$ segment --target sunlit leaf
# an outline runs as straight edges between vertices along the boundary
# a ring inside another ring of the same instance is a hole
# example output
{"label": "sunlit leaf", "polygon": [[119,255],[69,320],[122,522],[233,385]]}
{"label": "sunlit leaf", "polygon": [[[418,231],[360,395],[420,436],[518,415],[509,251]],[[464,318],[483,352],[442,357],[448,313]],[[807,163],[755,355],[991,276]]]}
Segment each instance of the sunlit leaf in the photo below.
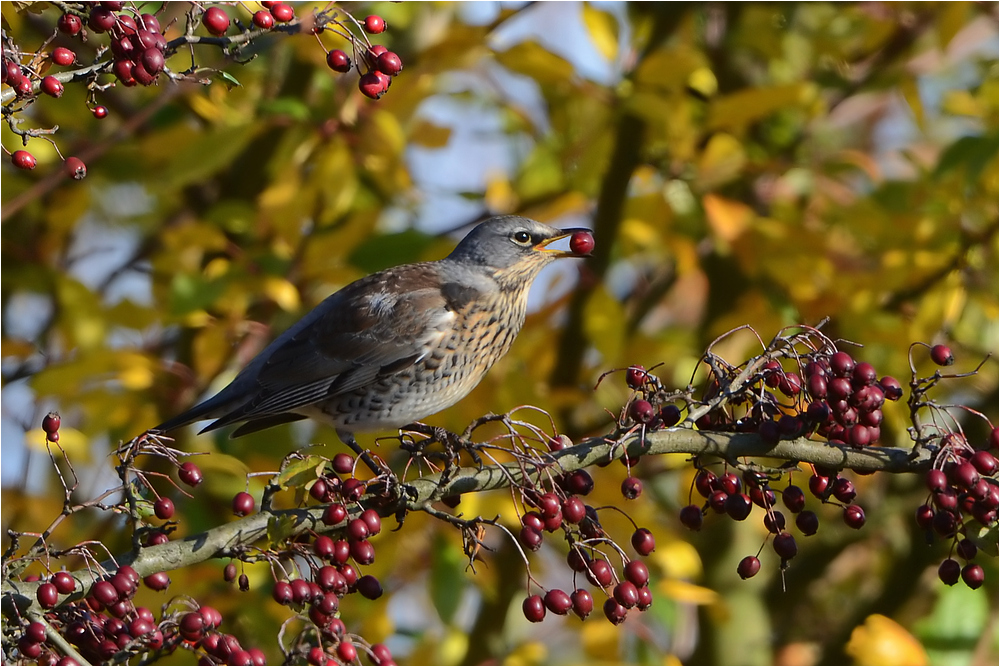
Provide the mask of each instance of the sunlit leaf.
{"label": "sunlit leaf", "polygon": [[573,75],[574,69],[571,63],[565,59],[553,53],[535,41],[525,41],[515,45],[507,50],[496,54],[497,60],[509,69],[533,78],[543,84],[556,84],[568,81]]}
{"label": "sunlit leaf", "polygon": [[585,2],[582,9],[584,24],[588,31],[592,42],[599,52],[606,60],[614,61],[618,53],[618,23],[615,17],[609,13],[595,8],[590,2]]}
{"label": "sunlit leaf", "polygon": [[928,665],[927,655],[922,645],[904,628],[892,619],[879,614],[872,614],[866,618],[864,623],[854,628],[845,650],[854,660],[856,665]]}

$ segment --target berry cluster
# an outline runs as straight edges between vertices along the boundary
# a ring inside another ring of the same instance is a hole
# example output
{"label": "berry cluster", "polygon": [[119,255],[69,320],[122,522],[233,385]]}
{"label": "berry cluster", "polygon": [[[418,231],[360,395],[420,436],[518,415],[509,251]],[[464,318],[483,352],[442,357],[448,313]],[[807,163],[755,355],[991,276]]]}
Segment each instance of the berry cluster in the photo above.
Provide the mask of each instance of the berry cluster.
{"label": "berry cluster", "polygon": [[[234,56],[264,33],[281,31],[287,33],[304,32],[290,2],[260,2],[263,9],[252,11],[240,3],[189,3],[186,28],[179,30],[174,19],[161,26],[158,16],[142,11],[141,2],[60,2],[61,14],[55,22],[56,36],[63,44],[46,51],[51,39],[33,53],[5,40],[0,79],[10,89],[3,92],[5,122],[26,145],[31,138],[43,138],[59,149],[51,137],[58,129],[20,129],[20,114],[42,95],[59,98],[68,83],[84,84],[88,90],[87,105],[94,118],[103,119],[110,115],[107,107],[97,102],[97,94],[111,86],[152,86],[164,74],[172,79],[208,83],[197,64],[184,71],[172,71],[166,62],[181,46],[217,47]],[[367,35],[383,33],[388,27],[381,17],[373,15],[360,22],[341,9],[328,7],[313,14],[308,32],[317,35],[330,31],[349,42],[359,64],[359,91],[374,100],[385,94],[392,80],[402,69],[402,59],[384,46],[369,42]],[[336,72],[347,72],[352,68],[351,59],[339,48],[327,52],[327,64]],[[24,148],[9,152],[12,165],[23,170],[33,170],[37,164],[35,156]],[[64,158],[64,172],[76,181],[86,177],[87,167],[77,156]],[[227,13],[227,8],[249,13],[247,26]],[[74,68],[50,74],[51,67]],[[106,38],[106,47],[99,41]]]}
{"label": "berry cluster", "polygon": [[[608,536],[600,523],[597,509],[581,499],[593,492],[594,480],[585,470],[578,470],[557,477],[550,492],[522,488],[526,503],[534,508],[522,514],[519,542],[532,552],[543,546],[544,534],[560,530],[570,547],[565,561],[573,573],[573,593],[556,588],[550,589],[543,594],[530,595],[523,601],[522,610],[528,621],[541,622],[548,611],[558,615],[566,615],[571,611],[584,620],[593,610],[594,598],[589,590],[578,585],[577,576],[582,575],[593,586],[601,590],[606,597],[602,607],[606,618],[615,625],[622,623],[631,609],[644,611],[652,605],[653,597],[649,585],[649,571],[643,560],[627,557],[623,549]],[[631,537],[632,548],[641,556],[648,556],[655,549],[655,540],[649,530],[637,526]],[[621,558],[622,566],[620,575],[611,564],[604,547],[610,547]],[[562,440],[557,438],[553,440],[556,451],[561,447]]]}
{"label": "berry cluster", "polygon": [[[388,90],[393,78],[401,72],[403,67],[402,61],[398,55],[380,44],[371,44],[363,33],[359,39],[344,24],[340,24],[339,29],[330,29],[335,33],[349,40],[352,44],[360,72],[362,62],[365,70],[359,79],[358,87],[363,94],[372,99],[380,99]],[[332,71],[342,73],[350,72],[353,62],[342,49],[332,49],[327,52],[326,61]],[[360,24],[366,34],[380,34],[386,31],[388,27],[382,16],[370,15]]]}

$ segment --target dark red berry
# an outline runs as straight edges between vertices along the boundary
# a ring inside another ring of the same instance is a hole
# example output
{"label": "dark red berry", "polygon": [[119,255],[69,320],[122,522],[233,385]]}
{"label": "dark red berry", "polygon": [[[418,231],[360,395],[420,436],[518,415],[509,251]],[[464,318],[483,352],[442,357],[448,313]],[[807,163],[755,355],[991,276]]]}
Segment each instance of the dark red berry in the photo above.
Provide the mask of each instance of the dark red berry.
{"label": "dark red berry", "polygon": [[759,559],[754,556],[745,556],[738,565],[737,572],[741,579],[745,580],[754,576],[759,572],[761,565]]}
{"label": "dark red berry", "polygon": [[594,585],[603,588],[607,588],[611,583],[613,579],[613,573],[609,564],[604,559],[594,559],[587,563],[586,577]]}
{"label": "dark red berry", "polygon": [[855,529],[859,529],[864,526],[866,518],[863,509],[857,505],[850,505],[844,508],[843,517],[845,524],[851,528]]}
{"label": "dark red berry", "polygon": [[979,588],[984,582],[984,570],[980,565],[973,563],[968,563],[961,571],[961,577],[968,587],[974,590]]}
{"label": "dark red berry", "polygon": [[[24,170],[30,170],[34,169],[37,163],[35,157],[31,154],[24,150],[16,150],[11,156],[11,160],[15,167]],[[47,433],[55,433],[58,429],[55,430]]]}
{"label": "dark red berry", "polygon": [[66,158],[63,166],[65,174],[74,180],[81,180],[87,176],[87,169],[85,163],[77,157],[72,156]]}
{"label": "dark red berry", "polygon": [[272,28],[275,22],[273,16],[269,11],[260,10],[255,12],[252,18],[253,23],[259,28],[264,29],[268,29]]}
{"label": "dark red berry", "polygon": [[383,592],[382,586],[378,579],[372,575],[364,575],[357,581],[357,591],[364,597],[370,600],[375,600],[382,596]]}
{"label": "dark red berry", "polygon": [[952,512],[944,509],[935,512],[932,522],[933,529],[940,535],[947,538],[951,537],[955,534],[957,527],[957,520]]}
{"label": "dark red berry", "polygon": [[546,610],[545,605],[540,595],[531,595],[522,602],[522,611],[526,619],[534,623],[540,622],[544,619]]}
{"label": "dark red berry", "polygon": [[635,389],[641,388],[646,380],[647,376],[644,366],[639,365],[633,365],[626,370],[626,383],[630,388]]}
{"label": "dark red berry", "polygon": [[341,452],[335,455],[332,461],[332,468],[336,473],[346,475],[353,474],[355,459],[349,454]]}
{"label": "dark red berry", "polygon": [[397,54],[390,51],[388,51],[379,55],[376,61],[376,68],[385,74],[391,76],[396,76],[403,68],[401,60]]}
{"label": "dark red berry", "polygon": [[239,492],[234,497],[232,503],[232,511],[237,516],[243,517],[253,512],[255,507],[255,502],[253,496],[246,492]]}
{"label": "dark red berry", "polygon": [[322,518],[323,523],[329,526],[338,525],[346,519],[347,515],[346,508],[341,504],[338,503],[329,505],[324,511]]}
{"label": "dark red berry", "polygon": [[351,542],[349,546],[351,556],[359,565],[371,565],[375,560],[375,551],[373,545],[366,540]]}
{"label": "dark red berry", "polygon": [[980,481],[980,476],[974,465],[968,461],[962,461],[952,469],[950,476],[954,483],[961,489],[967,490],[973,488]]}
{"label": "dark red berry", "polygon": [[42,608],[47,609],[54,607],[58,601],[59,593],[55,585],[51,582],[41,583],[36,592],[36,598],[39,604]]}
{"label": "dark red berry", "polygon": [[81,19],[76,15],[67,13],[62,15],[59,19],[57,25],[59,30],[63,33],[72,36],[74,36],[79,33],[83,26]]}
{"label": "dark red berry", "polygon": [[546,592],[543,601],[545,606],[549,611],[558,615],[565,615],[569,612],[573,605],[570,595],[559,589],[552,589]]}
{"label": "dark red berry", "polygon": [[752,502],[748,495],[743,493],[739,493],[727,496],[725,503],[725,512],[733,519],[739,521],[745,520],[749,515],[753,506]]}
{"label": "dark red berry", "polygon": [[[776,553],[784,560],[788,560],[794,557],[797,553],[797,546],[793,537],[790,533],[784,532],[779,534],[774,538],[773,547]],[[805,513],[797,515],[800,517]]]}
{"label": "dark red berry", "polygon": [[637,399],[632,402],[629,409],[630,416],[638,423],[645,424],[652,422],[656,415],[655,410],[649,402],[643,399]]}
{"label": "dark red berry", "polygon": [[275,584],[272,594],[273,599],[280,604],[287,606],[293,601],[293,588],[288,582],[280,581]]}
{"label": "dark red berry", "polygon": [[119,601],[119,593],[110,581],[105,580],[95,583],[89,595],[98,602],[105,606],[110,606]]}
{"label": "dark red berry", "polygon": [[190,641],[196,641],[202,637],[205,625],[203,616],[196,611],[186,613],[182,616],[178,625],[181,635],[186,639]]}
{"label": "dark red berry", "polygon": [[199,485],[203,480],[203,476],[202,472],[198,466],[192,462],[189,461],[182,464],[179,469],[178,474],[179,479],[188,486],[195,487]]}
{"label": "dark red berry", "polygon": [[931,507],[925,504],[918,507],[915,513],[915,518],[918,525],[925,530],[931,528],[935,512]]}
{"label": "dark red berry", "polygon": [[91,29],[98,33],[103,33],[112,29],[116,23],[116,16],[112,11],[104,7],[97,6],[92,9],[89,18],[88,24]]}
{"label": "dark red berry", "polygon": [[381,518],[377,512],[373,509],[366,509],[361,513],[360,518],[368,527],[369,535],[372,536],[379,534],[381,530]]}
{"label": "dark red berry", "polygon": [[647,556],[655,550],[655,539],[651,532],[645,528],[639,528],[631,535],[631,543],[636,552],[643,556]]}
{"label": "dark red berry", "polygon": [[660,409],[660,418],[663,423],[663,426],[668,428],[675,425],[680,422],[681,416],[680,409],[675,405],[669,404]]}
{"label": "dark red berry", "polygon": [[603,608],[606,618],[614,625],[620,625],[626,619],[627,613],[627,609],[623,606],[613,597],[609,597],[604,603]]}
{"label": "dark red berry", "polygon": [[939,567],[938,574],[941,581],[947,585],[951,586],[957,583],[962,573],[962,569],[959,563],[952,559],[946,559]]}
{"label": "dark red berry", "polygon": [[379,34],[385,31],[387,28],[385,21],[379,15],[370,15],[365,18],[363,23],[366,31],[371,34]]}
{"label": "dark red berry", "polygon": [[643,488],[643,484],[638,478],[630,476],[624,479],[621,485],[621,491],[623,496],[628,500],[634,500],[641,495]]}
{"label": "dark red berry", "polygon": [[212,6],[207,9],[203,15],[202,21],[208,31],[212,34],[218,36],[224,35],[227,31],[230,25],[230,19],[224,10],[217,6]]}
{"label": "dark red berry", "polygon": [[957,545],[956,550],[959,556],[968,561],[974,559],[978,551],[976,544],[969,539],[966,538],[959,541]]}
{"label": "dark red berry", "polygon": [[173,501],[167,497],[160,497],[154,504],[154,512],[157,517],[162,520],[168,520],[173,517],[175,510]]}
{"label": "dark red berry", "polygon": [[819,523],[818,516],[813,512],[809,510],[805,510],[796,515],[796,527],[806,536],[814,535],[818,531]]}
{"label": "dark red berry", "polygon": [[647,567],[643,561],[637,559],[633,559],[626,564],[624,570],[624,575],[626,579],[634,584],[637,588],[642,587],[647,585],[649,581],[649,572]]}
{"label": "dark red berry", "polygon": [[764,519],[764,524],[770,533],[777,534],[781,532],[785,529],[786,523],[783,513],[777,510],[773,510],[765,514]]}
{"label": "dark red berry", "polygon": [[593,610],[594,604],[591,594],[585,589],[576,589],[570,596],[572,603],[572,607],[574,612],[581,620],[586,619]]}
{"label": "dark red berry", "polygon": [[287,23],[294,19],[294,9],[288,4],[279,2],[270,8],[270,12],[276,21],[283,23]]}
{"label": "dark red berry", "polygon": [[982,476],[992,477],[998,472],[998,462],[996,458],[986,450],[979,450],[973,454],[969,461]]}
{"label": "dark red berry", "polygon": [[613,590],[613,597],[619,604],[627,609],[634,607],[638,604],[638,589],[636,585],[629,581],[622,581],[615,586]]}
{"label": "dark red berry", "polygon": [[952,352],[948,346],[938,344],[932,347],[930,351],[930,355],[935,364],[942,366],[951,366],[954,362],[954,358]]}
{"label": "dark red berry", "polygon": [[855,366],[855,361],[847,352],[839,351],[831,356],[830,361],[831,370],[835,377],[846,378],[852,374]]}
{"label": "dark red berry", "polygon": [[52,582],[58,592],[63,595],[72,593],[76,587],[76,581],[70,573],[63,571],[61,571],[54,574],[52,578]]}
{"label": "dark red berry", "polygon": [[781,434],[778,423],[766,418],[765,420],[760,423],[757,429],[758,434],[763,442],[766,444],[771,445],[777,444],[780,440]]}
{"label": "dark red berry", "polygon": [[703,515],[701,507],[693,504],[684,507],[680,512],[680,520],[682,524],[689,529],[695,531],[700,530],[703,524]]}
{"label": "dark red berry", "polygon": [[595,242],[593,237],[588,231],[579,231],[572,234],[570,238],[569,245],[571,251],[574,255],[581,256],[589,256],[595,246]]}
{"label": "dark red berry", "polygon": [[700,469],[695,478],[695,487],[699,494],[707,499],[711,496],[714,489],[713,485],[717,477],[711,470],[705,469]]}
{"label": "dark red berry", "polygon": [[791,372],[787,373],[783,373],[780,377],[778,387],[783,394],[789,397],[795,397],[800,393],[802,386],[801,378],[796,374],[798,373]]}
{"label": "dark red berry", "polygon": [[332,49],[327,55],[327,64],[329,68],[337,72],[344,73],[350,71],[352,62],[345,52],[339,49]]}
{"label": "dark red berry", "polygon": [[804,509],[805,503],[805,495],[801,488],[794,485],[789,485],[782,493],[782,500],[786,507],[793,513],[799,513]]}
{"label": "dark red berry", "polygon": [[846,503],[850,503],[856,496],[856,491],[852,482],[848,478],[839,477],[834,481],[832,493],[835,498],[841,502]]}

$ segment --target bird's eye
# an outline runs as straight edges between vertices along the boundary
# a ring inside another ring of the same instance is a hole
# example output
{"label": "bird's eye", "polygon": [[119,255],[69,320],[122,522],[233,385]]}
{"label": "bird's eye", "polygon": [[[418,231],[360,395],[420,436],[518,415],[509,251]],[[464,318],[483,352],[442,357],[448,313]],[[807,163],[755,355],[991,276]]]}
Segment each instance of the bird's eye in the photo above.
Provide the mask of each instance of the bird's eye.
{"label": "bird's eye", "polygon": [[530,234],[526,231],[516,231],[512,236],[512,239],[517,243],[523,245],[527,245],[531,240]]}

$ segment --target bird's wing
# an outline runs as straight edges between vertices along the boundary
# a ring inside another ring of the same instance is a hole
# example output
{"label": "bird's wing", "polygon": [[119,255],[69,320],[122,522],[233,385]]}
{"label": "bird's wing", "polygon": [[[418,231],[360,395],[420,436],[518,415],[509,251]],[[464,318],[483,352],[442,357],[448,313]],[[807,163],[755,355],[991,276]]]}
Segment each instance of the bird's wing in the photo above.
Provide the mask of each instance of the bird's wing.
{"label": "bird's wing", "polygon": [[232,423],[291,413],[335,395],[346,393],[410,366],[427,354],[450,331],[456,308],[475,296],[466,288],[454,285],[443,286],[434,264],[420,264],[390,269],[355,282],[331,296],[266,348],[217,396],[205,403],[216,401],[219,407],[204,416],[218,418],[206,430],[212,430]]}

